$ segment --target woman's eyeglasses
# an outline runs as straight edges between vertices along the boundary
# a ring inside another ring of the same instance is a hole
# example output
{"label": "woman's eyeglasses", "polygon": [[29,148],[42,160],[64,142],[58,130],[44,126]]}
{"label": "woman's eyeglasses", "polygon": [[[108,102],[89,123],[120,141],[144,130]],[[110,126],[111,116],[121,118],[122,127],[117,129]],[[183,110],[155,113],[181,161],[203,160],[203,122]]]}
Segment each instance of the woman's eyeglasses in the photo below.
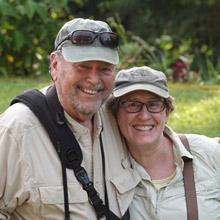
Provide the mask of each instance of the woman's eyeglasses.
{"label": "woman's eyeglasses", "polygon": [[148,112],[153,113],[159,113],[163,111],[166,107],[166,104],[164,100],[153,100],[145,103],[138,101],[120,101],[119,103],[120,107],[122,107],[126,112],[131,113],[136,113],[141,111],[144,105],[147,108]]}
{"label": "woman's eyeglasses", "polygon": [[98,38],[100,42],[103,46],[108,47],[114,49],[118,47],[119,43],[119,38],[117,34],[113,32],[100,32],[100,33],[87,30],[77,30],[73,32],[64,39],[56,46],[55,50],[57,50],[62,43],[67,40],[70,40],[73,44],[81,46],[84,45],[89,45],[93,43],[96,38]]}

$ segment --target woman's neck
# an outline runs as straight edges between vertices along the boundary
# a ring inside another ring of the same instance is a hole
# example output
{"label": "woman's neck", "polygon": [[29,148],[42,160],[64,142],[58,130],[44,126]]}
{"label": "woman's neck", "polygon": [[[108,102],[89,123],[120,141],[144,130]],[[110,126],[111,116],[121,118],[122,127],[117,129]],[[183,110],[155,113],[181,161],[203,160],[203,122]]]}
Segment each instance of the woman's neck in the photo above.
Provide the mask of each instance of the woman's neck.
{"label": "woman's neck", "polygon": [[156,180],[165,178],[171,175],[175,171],[175,167],[173,151],[173,144],[171,140],[165,136],[163,136],[160,142],[157,144],[153,146],[139,147],[128,146],[129,150],[129,151],[132,156],[139,164],[143,166],[148,173],[152,179]]}

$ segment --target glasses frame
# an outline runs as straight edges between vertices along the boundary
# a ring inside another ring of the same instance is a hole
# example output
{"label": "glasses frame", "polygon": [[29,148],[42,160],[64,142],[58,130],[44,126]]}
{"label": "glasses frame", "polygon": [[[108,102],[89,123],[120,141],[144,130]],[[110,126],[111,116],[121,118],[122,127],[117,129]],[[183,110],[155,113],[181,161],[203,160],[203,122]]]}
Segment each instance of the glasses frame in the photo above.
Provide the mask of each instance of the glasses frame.
{"label": "glasses frame", "polygon": [[[96,32],[88,30],[76,30],[71,33],[59,43],[58,44],[55,49],[55,52],[58,49],[61,44],[67,40],[70,40],[72,43],[73,44],[81,46],[84,45],[89,45],[93,43],[98,36],[100,42],[103,46],[108,47],[112,49],[116,49],[119,45],[119,38],[117,34],[113,32]],[[87,41],[88,42],[80,43],[75,41],[73,37],[75,36],[73,35],[77,33],[78,32],[83,32],[92,33],[92,39]],[[102,36],[106,34],[110,34],[108,35],[115,36],[116,38],[116,42],[114,46],[107,45],[105,41],[103,40]]]}
{"label": "glasses frame", "polygon": [[[129,101],[123,100],[119,101],[119,106],[123,108],[126,112],[131,113],[137,113],[141,111],[142,111],[143,107],[144,106],[145,106],[148,112],[153,113],[158,113],[163,112],[166,108],[167,107],[166,100],[164,99],[162,100],[153,100],[145,102],[146,103],[139,101]],[[126,104],[130,104],[128,103],[139,103],[140,105],[139,109],[136,111],[132,111],[128,110],[128,106],[124,105]],[[160,109],[157,111],[152,111],[149,106],[149,105],[153,103],[154,102],[159,102],[163,105],[161,105],[161,109]]]}

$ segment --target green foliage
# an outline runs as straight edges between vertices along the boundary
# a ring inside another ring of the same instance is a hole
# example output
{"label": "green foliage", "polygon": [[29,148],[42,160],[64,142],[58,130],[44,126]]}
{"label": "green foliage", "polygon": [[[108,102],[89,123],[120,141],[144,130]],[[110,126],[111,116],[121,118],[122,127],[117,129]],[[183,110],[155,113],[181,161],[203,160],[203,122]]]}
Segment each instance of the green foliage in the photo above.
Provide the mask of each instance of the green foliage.
{"label": "green foliage", "polygon": [[198,50],[195,50],[195,59],[197,62],[197,64],[193,63],[193,65],[197,65],[197,67],[195,68],[199,69],[200,74],[200,78],[202,82],[211,83],[215,83],[220,84],[220,58],[218,57],[213,56],[213,51],[209,49],[207,45],[203,45],[198,52]]}
{"label": "green foliage", "polygon": [[[191,40],[183,40],[179,43],[175,42],[173,38],[167,35],[163,35],[159,38],[154,39],[152,42],[148,42],[140,37],[133,35],[128,32],[122,31],[118,31],[121,25],[118,21],[118,23],[111,19],[111,23],[118,24],[114,26],[121,38],[122,42],[120,47],[121,57],[120,68],[126,68],[134,66],[134,65],[139,66],[146,65],[159,70],[165,72],[169,79],[173,80],[173,71],[171,67],[173,63],[175,63],[178,59],[183,58],[185,63],[189,66],[191,64],[193,57],[193,53],[191,48],[192,42]],[[192,78],[190,75],[190,70],[188,74],[189,74],[188,78]]]}
{"label": "green foliage", "polygon": [[0,0],[0,76],[8,76],[41,75],[48,72],[49,55],[53,48],[54,39],[61,25],[66,21],[72,18],[77,17],[93,18],[108,21],[112,27],[121,36],[121,44],[120,48],[121,62],[120,68],[128,67],[136,65],[148,65],[154,68],[163,70],[171,80],[174,74],[171,65],[176,62],[179,58],[184,58],[188,66],[188,76],[183,80],[204,81],[211,83],[219,83],[219,62],[220,34],[219,30],[220,10],[220,1],[216,0],[182,0],[178,1],[172,0],[169,1],[161,0],[154,1],[150,0],[141,1],[143,0],[93,0],[95,1],[84,0]]}
{"label": "green foliage", "polygon": [[[108,12],[109,9],[113,9],[109,14],[114,17],[120,16],[120,21],[123,25],[129,37],[129,46],[122,45],[122,57],[122,67],[130,66],[132,60],[136,60],[135,65],[145,64],[166,71],[168,75],[172,74],[170,70],[169,65],[175,62],[178,58],[182,57],[186,58],[189,65],[188,80],[204,81],[211,82],[219,82],[219,66],[218,62],[220,43],[219,21],[220,17],[220,1],[216,0],[195,0],[167,1],[163,0],[151,1],[135,1],[133,0],[129,1],[124,0],[118,1],[104,1],[103,11]],[[206,45],[208,51],[212,51],[212,57],[206,53],[204,58],[204,45]],[[137,50],[137,43],[141,48]],[[135,50],[134,57],[131,56]],[[191,69],[191,62],[194,66]],[[133,49],[131,48],[133,43]]]}
{"label": "green foliage", "polygon": [[151,67],[162,71],[167,75],[169,79],[175,81],[175,72],[172,67],[179,59],[183,60],[186,65],[186,75],[183,80],[179,79],[177,80],[180,81],[203,82],[210,83],[220,83],[220,72],[219,68],[220,64],[219,58],[214,62],[213,52],[207,45],[203,45],[194,50],[193,45],[194,43],[192,39],[180,39],[178,40],[169,35],[162,35],[158,38],[148,41],[140,37],[141,36],[134,35],[130,32],[126,32],[119,18],[115,19],[111,17],[107,20],[112,25],[119,35],[121,39],[120,54],[121,60],[119,68],[128,68],[134,66],[139,66],[146,65]]}
{"label": "green foliage", "polygon": [[0,31],[1,29],[0,42],[1,47],[0,52],[1,57],[0,64],[0,75],[39,75],[48,71],[48,54],[53,48],[53,41],[57,33],[58,28],[62,23],[68,11],[67,6],[67,1],[55,1],[43,0],[39,1],[29,0],[0,0]]}

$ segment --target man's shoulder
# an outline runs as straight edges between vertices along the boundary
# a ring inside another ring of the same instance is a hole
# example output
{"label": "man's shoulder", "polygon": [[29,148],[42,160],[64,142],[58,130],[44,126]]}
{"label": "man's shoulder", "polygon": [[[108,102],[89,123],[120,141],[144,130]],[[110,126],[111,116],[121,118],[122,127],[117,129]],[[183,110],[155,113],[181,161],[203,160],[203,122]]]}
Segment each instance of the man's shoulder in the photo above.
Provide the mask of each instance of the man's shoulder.
{"label": "man's shoulder", "polygon": [[[205,157],[206,157],[208,154],[211,159],[216,153],[217,156],[218,154],[220,159],[220,144],[214,139],[210,137],[204,135],[198,134],[182,134],[182,133],[180,134],[186,136],[187,139],[189,144],[191,154],[196,157],[198,156]],[[177,143],[181,143],[179,134],[173,131],[171,128],[167,127],[166,128],[166,134],[171,137]],[[177,144],[177,146],[179,146],[180,147],[182,145]],[[183,151],[183,148],[179,148],[182,149]]]}
{"label": "man's shoulder", "polygon": [[203,146],[210,145],[216,145],[218,144],[217,141],[216,141],[212,138],[204,135],[198,134],[185,134],[187,138],[190,143],[190,145],[196,146],[197,145]]}
{"label": "man's shoulder", "polygon": [[[6,127],[6,125],[10,125],[9,126],[14,123],[17,123],[21,125],[32,126],[39,122],[36,116],[35,115],[28,106],[20,102],[15,102],[17,103],[13,104],[6,109],[0,116],[0,123],[1,127],[3,123]],[[44,95],[49,87],[48,85],[47,87],[45,87],[38,91],[40,92]]]}
{"label": "man's shoulder", "polygon": [[187,134],[186,136],[188,140],[192,153],[193,155],[195,151],[197,153],[195,154],[205,155],[209,155],[209,157],[215,156],[215,154],[219,154],[220,157],[220,145],[217,141],[210,137],[204,135],[194,134]]}
{"label": "man's shoulder", "polygon": [[0,119],[0,126],[9,128],[12,127],[17,127],[17,129],[26,127],[35,126],[37,123],[38,125],[38,120],[34,114],[25,104],[21,103],[16,103],[12,105],[1,114]]}

